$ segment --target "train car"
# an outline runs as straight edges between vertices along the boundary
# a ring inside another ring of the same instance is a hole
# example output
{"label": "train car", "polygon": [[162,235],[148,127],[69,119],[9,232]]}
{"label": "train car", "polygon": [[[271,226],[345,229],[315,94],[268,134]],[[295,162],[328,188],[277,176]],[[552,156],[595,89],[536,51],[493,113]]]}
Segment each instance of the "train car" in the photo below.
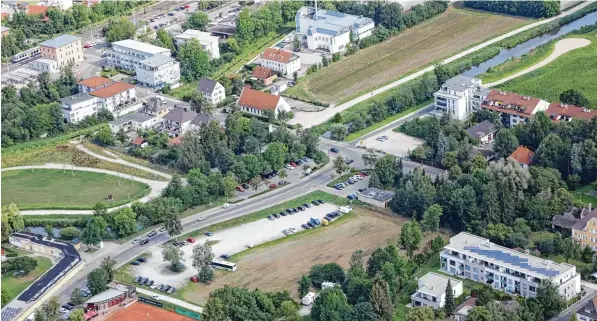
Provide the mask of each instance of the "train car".
{"label": "train car", "polygon": [[34,58],[40,55],[41,55],[41,47],[37,46],[17,54],[13,56],[12,62],[15,63],[32,58]]}

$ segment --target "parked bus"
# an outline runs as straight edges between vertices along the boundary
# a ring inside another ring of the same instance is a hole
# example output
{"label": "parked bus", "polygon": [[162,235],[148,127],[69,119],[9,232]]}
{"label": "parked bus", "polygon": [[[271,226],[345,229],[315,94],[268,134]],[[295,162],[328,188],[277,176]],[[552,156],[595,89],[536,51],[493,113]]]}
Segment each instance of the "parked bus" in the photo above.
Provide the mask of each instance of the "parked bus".
{"label": "parked bus", "polygon": [[218,269],[226,270],[231,271],[236,271],[237,267],[236,263],[226,261],[215,259],[213,259],[212,264],[211,264],[213,268]]}
{"label": "parked bus", "polygon": [[17,54],[13,56],[12,62],[15,63],[28,59],[36,57],[40,55],[41,55],[41,50],[39,46],[37,46]]}

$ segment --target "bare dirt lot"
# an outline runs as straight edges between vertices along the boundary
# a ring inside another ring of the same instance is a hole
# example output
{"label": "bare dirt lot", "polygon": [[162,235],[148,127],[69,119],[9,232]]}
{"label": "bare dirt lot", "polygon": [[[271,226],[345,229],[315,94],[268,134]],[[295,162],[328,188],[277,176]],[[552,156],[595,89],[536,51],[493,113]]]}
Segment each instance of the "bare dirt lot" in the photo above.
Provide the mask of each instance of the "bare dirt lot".
{"label": "bare dirt lot", "polygon": [[[236,272],[224,272],[218,271],[214,282],[208,286],[201,284],[190,284],[179,292],[182,298],[188,301],[203,304],[211,291],[227,285],[244,287],[249,289],[258,288],[265,291],[278,291],[289,290],[294,297],[298,296],[295,290],[299,276],[308,272],[312,265],[332,262],[336,262],[346,268],[351,255],[355,250],[362,249],[368,257],[375,248],[391,243],[396,243],[401,224],[405,223],[407,218],[397,217],[391,217],[363,210],[358,208],[353,216],[342,222],[338,222],[327,227],[317,229],[284,242],[263,248],[254,249],[241,256],[237,262],[238,268]],[[428,242],[427,237],[422,244]]]}
{"label": "bare dirt lot", "polygon": [[394,37],[384,42],[362,50],[331,65],[306,78],[288,92],[294,95],[335,103],[362,94],[440,59],[455,54],[470,46],[519,27],[529,21],[524,19],[458,9],[449,8],[447,12],[409,29]]}

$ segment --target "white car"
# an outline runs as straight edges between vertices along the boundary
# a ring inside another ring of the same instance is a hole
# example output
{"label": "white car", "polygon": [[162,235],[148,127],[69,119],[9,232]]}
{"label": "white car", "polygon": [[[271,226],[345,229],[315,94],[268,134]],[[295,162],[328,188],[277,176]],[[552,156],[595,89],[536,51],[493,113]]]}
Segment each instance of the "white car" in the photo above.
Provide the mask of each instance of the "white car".
{"label": "white car", "polygon": [[152,299],[156,300],[160,300],[159,296],[154,294],[153,296],[152,294]]}
{"label": "white car", "polygon": [[65,308],[60,308],[58,312],[61,314],[63,314],[67,312],[68,310]]}
{"label": "white car", "polygon": [[200,216],[198,220],[201,221],[205,220],[207,218],[204,216]]}
{"label": "white car", "polygon": [[152,289],[156,289],[162,286],[160,285],[162,284],[158,284],[157,283],[153,284],[150,288]]}
{"label": "white car", "polygon": [[222,205],[222,208],[226,209],[230,207],[230,204],[228,203],[226,203]]}
{"label": "white car", "polygon": [[286,167],[286,169],[293,170],[294,168],[292,165],[288,164],[284,167]]}

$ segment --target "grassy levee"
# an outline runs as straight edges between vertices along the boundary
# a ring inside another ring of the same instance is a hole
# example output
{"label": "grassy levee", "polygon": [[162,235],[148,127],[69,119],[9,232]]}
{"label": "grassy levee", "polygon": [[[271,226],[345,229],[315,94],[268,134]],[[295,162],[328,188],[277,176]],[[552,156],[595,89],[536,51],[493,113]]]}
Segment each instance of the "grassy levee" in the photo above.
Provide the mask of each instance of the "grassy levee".
{"label": "grassy levee", "polygon": [[31,284],[43,274],[52,267],[52,263],[50,259],[43,257],[38,256],[34,258],[38,263],[36,268],[28,274],[23,276],[13,276],[11,272],[7,272],[6,275],[1,276],[1,285],[2,289],[5,293],[8,300],[6,301],[9,302],[10,301],[23,291]]}

